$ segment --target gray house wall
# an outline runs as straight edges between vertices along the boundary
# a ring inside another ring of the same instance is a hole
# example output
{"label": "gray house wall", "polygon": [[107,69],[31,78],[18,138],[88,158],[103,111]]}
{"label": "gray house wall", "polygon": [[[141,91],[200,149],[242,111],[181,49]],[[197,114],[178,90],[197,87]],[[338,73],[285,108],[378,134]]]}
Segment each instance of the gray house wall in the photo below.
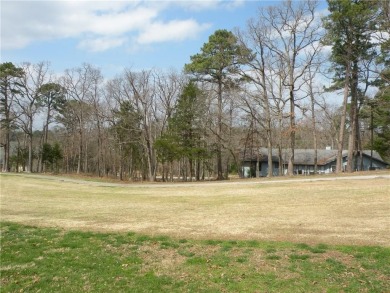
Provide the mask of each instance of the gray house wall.
{"label": "gray house wall", "polygon": [[[241,170],[242,174],[241,172],[243,178],[251,178],[256,177],[256,162],[250,162],[246,161],[248,162],[242,162]],[[259,167],[258,173],[259,177],[266,177],[268,174],[268,163],[266,162],[260,162]],[[278,176],[279,174],[279,164],[274,162],[273,165],[273,176]]]}
{"label": "gray house wall", "polygon": [[[268,174],[268,163],[267,158],[264,154],[264,149],[260,149],[263,153],[260,162],[253,158],[250,158],[242,161],[242,171],[241,175],[243,178],[258,177],[266,177]],[[362,155],[363,161],[363,167],[361,164],[361,157],[359,156],[355,157],[354,169],[357,171],[367,171],[371,168],[375,170],[388,168],[389,164],[383,161],[377,152],[373,152],[373,156],[371,158],[371,151],[364,151]],[[297,150],[297,155],[296,164],[294,164],[294,174],[299,175],[310,175],[314,174],[314,150]],[[336,150],[319,150],[319,161],[317,169],[317,174],[329,174],[335,172],[336,166]],[[279,176],[279,163],[276,158],[273,157],[273,176]],[[343,151],[343,170],[345,170],[347,165],[347,151]],[[285,162],[283,166],[282,174],[287,174],[287,164]],[[258,165],[258,170],[256,170]]]}

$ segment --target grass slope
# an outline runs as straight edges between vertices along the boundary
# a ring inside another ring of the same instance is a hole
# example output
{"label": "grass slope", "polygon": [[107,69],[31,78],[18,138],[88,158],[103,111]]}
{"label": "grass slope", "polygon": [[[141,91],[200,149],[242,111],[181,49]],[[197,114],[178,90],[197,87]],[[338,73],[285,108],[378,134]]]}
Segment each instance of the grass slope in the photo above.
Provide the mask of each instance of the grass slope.
{"label": "grass slope", "polygon": [[34,227],[5,222],[1,223],[1,250],[0,283],[2,292],[195,292],[390,292],[390,248],[370,246],[333,246],[322,244],[311,246],[302,243],[247,241],[189,240],[183,239],[177,240],[164,236],[154,237],[133,233],[98,233]]}

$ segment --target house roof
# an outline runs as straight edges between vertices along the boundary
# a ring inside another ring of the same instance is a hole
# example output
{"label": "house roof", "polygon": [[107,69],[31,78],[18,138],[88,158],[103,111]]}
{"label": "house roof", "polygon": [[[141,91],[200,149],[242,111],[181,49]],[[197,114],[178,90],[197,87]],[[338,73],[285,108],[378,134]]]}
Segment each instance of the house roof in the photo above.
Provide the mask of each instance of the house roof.
{"label": "house roof", "polygon": [[[315,151],[314,149],[294,149],[294,165],[314,165]],[[260,148],[258,149],[247,149],[244,155],[244,151],[240,151],[240,158],[244,161],[257,161],[258,157],[260,162],[266,162],[268,159],[268,148]],[[336,160],[337,154],[337,150],[331,150],[317,149],[317,165],[325,165],[331,162]],[[289,153],[290,153],[288,149],[282,149],[282,162],[287,164],[289,157]],[[278,149],[272,149],[272,162],[279,162],[278,153]],[[381,162],[387,164],[376,151],[373,151],[373,159]],[[371,150],[364,150],[363,154],[369,157],[371,156]],[[345,157],[348,155],[348,150],[343,150],[342,156]]]}

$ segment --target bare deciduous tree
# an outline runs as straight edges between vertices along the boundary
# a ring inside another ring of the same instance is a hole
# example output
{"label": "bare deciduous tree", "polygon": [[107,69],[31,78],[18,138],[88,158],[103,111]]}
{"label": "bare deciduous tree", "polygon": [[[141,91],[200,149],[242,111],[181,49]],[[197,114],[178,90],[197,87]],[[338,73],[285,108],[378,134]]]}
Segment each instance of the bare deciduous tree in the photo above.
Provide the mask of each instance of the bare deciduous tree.
{"label": "bare deciduous tree", "polygon": [[75,68],[66,70],[62,80],[62,84],[67,90],[67,104],[62,115],[73,115],[69,117],[68,122],[75,122],[70,120],[75,119],[77,124],[78,140],[77,175],[82,171],[87,172],[87,167],[88,167],[86,159],[87,153],[85,152],[86,146],[86,137],[85,139],[86,127],[88,118],[91,113],[91,107],[89,102],[93,91],[94,81],[94,77],[96,74],[97,69],[89,64],[83,64],[82,66]]}
{"label": "bare deciduous tree", "polygon": [[280,5],[267,8],[260,11],[260,17],[271,26],[271,31],[265,44],[278,60],[284,64],[285,68],[282,77],[283,85],[288,88],[289,93],[290,121],[290,153],[288,165],[288,174],[293,175],[296,123],[296,105],[297,93],[301,88],[303,84],[302,78],[321,48],[320,41],[322,36],[321,31],[321,25],[316,16],[317,1],[308,0],[297,2],[289,0],[284,2]]}
{"label": "bare deciduous tree", "polygon": [[21,114],[18,119],[21,127],[27,136],[28,138],[28,158],[27,171],[32,173],[33,163],[33,135],[34,119],[39,111],[40,110],[39,97],[39,91],[43,84],[47,83],[48,77],[49,63],[45,62],[41,62],[36,64],[26,63],[23,64],[23,69],[25,73],[21,81],[22,86],[21,89],[21,93],[17,97],[16,102],[20,110]]}
{"label": "bare deciduous tree", "polygon": [[157,163],[154,145],[157,133],[155,117],[156,105],[156,100],[155,89],[153,83],[153,70],[146,70],[139,72],[134,72],[130,70],[126,70],[124,78],[125,78],[124,91],[125,95],[134,106],[136,110],[141,116],[142,142],[146,156],[148,169],[148,177],[149,181],[155,181],[157,168]]}

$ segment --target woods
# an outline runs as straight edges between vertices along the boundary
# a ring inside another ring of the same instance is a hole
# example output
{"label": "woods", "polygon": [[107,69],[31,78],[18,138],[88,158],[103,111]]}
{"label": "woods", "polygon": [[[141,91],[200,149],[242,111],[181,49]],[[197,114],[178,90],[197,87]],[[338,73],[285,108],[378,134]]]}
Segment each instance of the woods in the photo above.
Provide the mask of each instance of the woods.
{"label": "woods", "polygon": [[[113,177],[122,180],[142,180],[155,181],[227,179],[229,174],[241,172],[240,157],[244,152],[255,152],[261,147],[268,148],[268,176],[273,176],[272,157],[279,157],[279,174],[294,175],[294,150],[299,148],[324,149],[328,146],[338,150],[336,172],[359,170],[356,159],[364,149],[375,149],[386,159],[390,160],[390,81],[389,74],[390,56],[389,1],[328,0],[329,13],[325,16],[320,15],[317,1],[283,1],[267,8],[260,8],[255,18],[248,20],[247,25],[232,32],[221,29],[214,32],[195,55],[189,56],[190,62],[183,65],[183,72],[154,69],[135,70],[129,67],[113,78],[104,77],[100,69],[91,64],[85,63],[58,74],[52,73],[49,62],[14,64],[6,61],[0,65],[1,98],[1,171],[61,172]],[[283,170],[282,149],[289,149],[288,170]],[[345,171],[342,165],[342,151],[348,149],[348,163]]]}

